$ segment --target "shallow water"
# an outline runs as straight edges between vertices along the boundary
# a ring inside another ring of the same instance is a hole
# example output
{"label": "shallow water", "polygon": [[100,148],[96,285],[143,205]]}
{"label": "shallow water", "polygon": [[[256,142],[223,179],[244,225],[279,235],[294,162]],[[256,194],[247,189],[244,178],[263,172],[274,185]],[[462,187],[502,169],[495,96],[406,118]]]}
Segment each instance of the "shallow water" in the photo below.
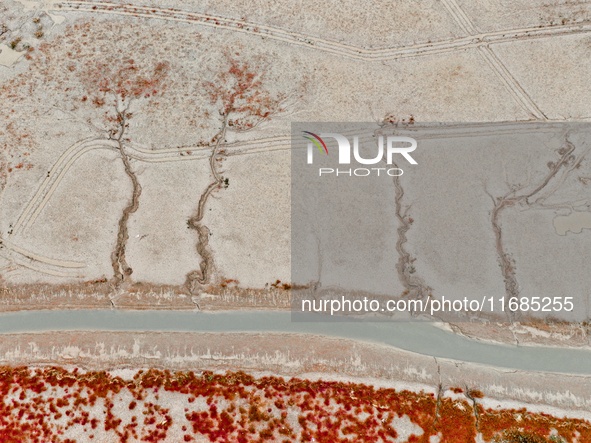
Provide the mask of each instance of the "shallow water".
{"label": "shallow water", "polygon": [[347,338],[382,344],[426,355],[514,369],[584,374],[591,374],[591,351],[578,349],[539,347],[522,347],[479,342],[442,330],[428,322],[292,322],[290,313],[261,311],[209,313],[178,311],[59,310],[55,311],[26,311],[0,314],[0,333],[79,330],[134,331],[184,331],[207,332],[258,332],[305,333]]}

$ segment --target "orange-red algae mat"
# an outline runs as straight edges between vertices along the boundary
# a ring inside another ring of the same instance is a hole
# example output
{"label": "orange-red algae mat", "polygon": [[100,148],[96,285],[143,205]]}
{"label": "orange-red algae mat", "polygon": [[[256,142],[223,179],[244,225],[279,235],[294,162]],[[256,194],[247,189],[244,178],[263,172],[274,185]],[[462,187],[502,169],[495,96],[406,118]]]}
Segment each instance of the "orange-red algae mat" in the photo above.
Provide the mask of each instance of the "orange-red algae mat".
{"label": "orange-red algae mat", "polygon": [[[485,410],[478,402],[481,393],[472,390],[465,398],[444,396],[438,399],[431,393],[371,387],[363,384],[331,381],[311,381],[294,378],[268,377],[256,378],[242,372],[229,372],[222,374],[149,370],[130,372],[127,379],[101,371],[84,372],[56,367],[35,368],[21,367],[0,367],[0,442],[70,443],[87,441],[108,442],[191,442],[195,441],[228,442],[397,442],[401,436],[411,442],[430,442],[451,443],[474,442],[479,432],[486,441],[509,441],[540,441],[591,442],[591,423],[577,419],[564,419],[524,410]],[[471,400],[476,400],[476,414]]]}

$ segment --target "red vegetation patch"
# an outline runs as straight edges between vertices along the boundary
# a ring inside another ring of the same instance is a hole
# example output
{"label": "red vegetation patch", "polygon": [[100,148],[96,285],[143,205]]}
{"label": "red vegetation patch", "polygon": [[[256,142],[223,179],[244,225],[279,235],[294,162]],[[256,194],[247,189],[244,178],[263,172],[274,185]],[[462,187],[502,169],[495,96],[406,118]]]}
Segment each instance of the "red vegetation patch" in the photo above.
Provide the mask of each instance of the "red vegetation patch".
{"label": "red vegetation patch", "polygon": [[469,390],[467,394],[470,397],[475,399],[479,399],[484,398],[484,394],[481,391],[472,389],[474,390]]}
{"label": "red vegetation patch", "polygon": [[257,125],[260,121],[267,119],[272,115],[281,111],[281,103],[285,96],[281,95],[273,96],[271,92],[264,87],[263,81],[265,76],[263,67],[254,68],[251,63],[239,60],[234,56],[226,54],[227,67],[218,74],[213,82],[205,82],[204,86],[212,104],[220,104],[219,112],[227,121],[227,126],[233,130],[242,131],[250,129]]}
{"label": "red vegetation patch", "polygon": [[[430,436],[438,435],[441,443],[466,443],[476,441],[476,427],[474,411],[467,401],[442,397],[438,403],[432,394],[371,387],[361,384],[267,377],[255,378],[242,372],[219,374],[154,370],[140,371],[129,381],[101,371],[82,373],[57,367],[38,369],[3,367],[0,371],[0,440],[7,443],[28,442],[55,442],[63,443],[85,440],[127,442],[195,441],[195,435],[205,436],[212,442],[358,442],[394,442],[399,436],[395,428],[396,418],[406,416],[425,432],[409,437],[408,442],[430,443]],[[574,441],[575,431],[579,433],[579,441],[591,441],[591,424],[582,420],[567,420],[520,410],[485,411],[479,404],[479,419],[478,428],[486,440],[517,433],[525,433],[541,439],[549,436],[552,428],[569,442]],[[159,405],[158,398],[169,398]]]}
{"label": "red vegetation patch", "polygon": [[[524,408],[520,409],[513,409],[495,410],[489,409],[485,411],[482,407],[479,407],[480,413],[480,429],[485,439],[490,440],[496,437],[506,436],[510,434],[515,434],[517,430],[525,435],[531,436],[530,440],[523,439],[514,441],[537,442],[541,438],[548,438],[554,428],[562,438],[567,442],[591,442],[591,424],[583,420],[571,419],[563,419],[542,413],[531,413]],[[581,435],[576,440],[577,433]]]}
{"label": "red vegetation patch", "polygon": [[93,102],[98,106],[102,106],[105,102],[106,97],[110,96],[112,102],[118,97],[124,100],[131,99],[147,98],[158,93],[163,87],[169,68],[168,62],[157,62],[154,67],[137,66],[133,59],[125,59],[116,64],[111,61],[96,60],[91,66],[86,66],[84,72],[81,73],[81,79],[86,89],[89,94],[96,93]]}

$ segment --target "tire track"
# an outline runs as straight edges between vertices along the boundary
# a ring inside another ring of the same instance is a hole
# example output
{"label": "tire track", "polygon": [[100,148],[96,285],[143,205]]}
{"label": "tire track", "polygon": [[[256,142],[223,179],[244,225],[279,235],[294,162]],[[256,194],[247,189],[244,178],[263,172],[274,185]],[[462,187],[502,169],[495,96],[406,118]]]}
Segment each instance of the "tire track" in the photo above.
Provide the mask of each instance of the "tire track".
{"label": "tire track", "polygon": [[23,259],[19,257],[10,256],[10,259],[15,263],[19,265],[29,269],[40,273],[57,277],[74,278],[84,278],[84,276],[76,274],[68,273],[62,271],[40,267],[32,261]]}
{"label": "tire track", "polygon": [[[116,144],[106,139],[87,139],[76,143],[60,156],[34,196],[29,202],[19,217],[13,228],[13,236],[19,230],[28,229],[35,221],[72,165],[83,155],[88,152],[99,149],[117,150]],[[500,122],[454,125],[448,125],[440,127],[425,127],[417,125],[396,129],[405,132],[428,131],[433,134],[421,138],[471,136],[475,133],[482,135],[499,133],[499,130],[508,132],[541,130],[534,122],[526,121],[524,122]],[[149,163],[162,163],[178,161],[190,161],[208,159],[210,154],[209,148],[204,146],[171,148],[156,151],[134,146],[128,146],[128,153],[133,159]],[[245,155],[282,150],[290,150],[291,136],[287,135],[229,143],[224,146],[228,156]],[[484,132],[490,127],[490,132]],[[562,121],[554,121],[558,124]]]}
{"label": "tire track", "polygon": [[62,159],[66,158],[70,153],[75,151],[81,147],[89,139],[85,139],[77,142],[73,145],[65,152],[60,156],[52,168],[48,172],[46,177],[41,186],[31,200],[25,209],[21,214],[13,226],[13,234],[17,233],[24,221],[30,214],[32,203],[33,202],[40,198],[40,194],[44,188],[44,187],[48,185],[50,181],[52,176],[62,167]]}
{"label": "tire track", "polygon": [[527,93],[521,85],[510,72],[490,47],[479,47],[479,51],[504,84],[507,90],[529,115],[534,118],[540,120],[547,120],[547,116],[545,114]]}
{"label": "tire track", "polygon": [[81,152],[84,152],[86,148],[94,143],[99,143],[99,139],[93,138],[88,138],[75,143],[63,153],[59,157],[47,174],[41,185],[13,226],[13,235],[17,233],[25,223],[31,216],[35,204],[38,200],[43,199],[48,191],[56,180],[60,181],[71,165],[70,160]]}
{"label": "tire track", "polygon": [[[511,73],[509,70],[496,55],[488,45],[482,45],[477,47],[479,52],[502,82],[505,88],[521,107],[532,117],[539,120],[547,120],[546,116]],[[473,24],[471,20],[457,3],[456,0],[442,0],[442,2],[449,13],[463,31],[470,35],[477,35],[478,31]]]}
{"label": "tire track", "polygon": [[[116,150],[117,148],[113,142],[105,139],[99,140],[93,138],[83,140],[74,144],[60,156],[50,171],[50,177],[46,177],[35,194],[21,214],[19,221],[21,225],[26,222],[27,226],[32,225],[53,194],[55,190],[76,160],[86,153],[98,149]],[[489,135],[522,132],[538,132],[542,130],[552,130],[563,121],[544,122],[543,126],[537,121],[523,121],[519,122],[498,122],[433,126],[422,126],[418,124],[404,128],[397,128],[398,133],[411,135],[418,131],[422,131],[422,139],[462,137],[470,137],[476,135]],[[130,156],[137,160],[152,163],[160,163],[178,161],[188,161],[208,159],[210,154],[206,146],[171,148],[155,151],[140,147],[129,146]],[[291,149],[291,136],[277,136],[246,141],[234,142],[224,146],[228,156],[248,155]],[[84,268],[86,263],[51,259],[15,246],[3,239],[2,244],[6,250],[4,257],[10,252],[10,259],[31,269],[51,275],[58,275],[53,271],[47,271],[31,264],[32,261],[45,265],[67,268]],[[57,276],[72,276],[62,272]],[[14,255],[21,256],[18,260]],[[34,215],[33,219],[27,215]],[[13,233],[17,231],[15,225]]]}
{"label": "tire track", "polygon": [[471,35],[477,35],[478,31],[474,25],[471,20],[455,0],[441,0],[445,7],[453,18],[466,34]]}
{"label": "tire track", "polygon": [[73,261],[62,260],[54,259],[42,256],[36,253],[31,252],[23,248],[16,246],[10,242],[5,241],[7,240],[1,240],[0,245],[6,246],[6,249],[16,253],[29,259],[53,266],[72,269],[78,269],[86,267],[85,263]]}
{"label": "tire track", "polygon": [[[91,151],[102,149],[116,151],[118,148],[116,142],[112,140],[92,138],[78,142],[73,145],[60,156],[46,177],[13,226],[13,236],[31,227],[38,217],[69,170],[80,157]],[[208,158],[209,154],[206,147],[185,147],[154,151],[143,148],[138,148],[131,146],[128,149],[131,157],[137,160],[150,163],[161,163],[175,161],[190,161]],[[226,145],[224,148],[230,151],[236,150],[237,152],[229,152],[228,155],[236,155],[238,151],[259,150],[265,150],[264,145],[273,145],[290,142],[291,138],[287,137],[273,137],[243,142],[237,142]],[[169,154],[176,153],[176,155]]]}
{"label": "tire track", "polygon": [[67,277],[82,278],[77,273],[81,268],[87,267],[85,263],[79,262],[60,260],[47,257],[29,251],[23,248],[16,246],[5,240],[0,240],[0,255],[10,262],[44,274],[61,277]]}
{"label": "tire track", "polygon": [[59,157],[57,161],[48,173],[45,179],[33,198],[29,203],[13,227],[13,235],[19,231],[30,227],[50,198],[59,184],[75,161],[85,153],[97,149],[116,149],[113,143],[106,140],[91,139],[76,143]]}
{"label": "tire track", "polygon": [[175,9],[128,5],[105,2],[77,1],[54,1],[49,9],[56,11],[65,11],[112,14],[197,24],[202,26],[228,30],[267,38],[293,45],[309,48],[361,61],[382,61],[421,56],[440,54],[465,49],[482,47],[492,44],[524,39],[542,38],[591,32],[591,22],[583,22],[575,24],[523,28],[480,33],[475,29],[470,20],[453,0],[445,0],[444,4],[468,35],[461,37],[430,43],[422,43],[396,47],[369,49],[277,28],[235,19]]}

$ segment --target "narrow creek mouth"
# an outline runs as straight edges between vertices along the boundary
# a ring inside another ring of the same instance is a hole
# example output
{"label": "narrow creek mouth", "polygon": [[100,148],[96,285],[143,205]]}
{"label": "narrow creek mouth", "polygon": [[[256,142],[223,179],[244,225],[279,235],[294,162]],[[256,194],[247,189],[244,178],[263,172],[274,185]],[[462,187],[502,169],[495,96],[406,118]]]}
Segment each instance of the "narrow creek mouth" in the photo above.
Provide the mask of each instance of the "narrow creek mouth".
{"label": "narrow creek mouth", "polygon": [[131,331],[253,333],[269,332],[278,333],[322,335],[362,341],[394,347],[403,350],[434,357],[480,364],[514,370],[591,375],[591,350],[554,347],[527,347],[482,342],[447,332],[428,322],[291,322],[291,313],[263,311],[206,313],[202,312],[170,311],[75,310],[54,310],[5,313],[0,314],[0,334],[60,331]]}

